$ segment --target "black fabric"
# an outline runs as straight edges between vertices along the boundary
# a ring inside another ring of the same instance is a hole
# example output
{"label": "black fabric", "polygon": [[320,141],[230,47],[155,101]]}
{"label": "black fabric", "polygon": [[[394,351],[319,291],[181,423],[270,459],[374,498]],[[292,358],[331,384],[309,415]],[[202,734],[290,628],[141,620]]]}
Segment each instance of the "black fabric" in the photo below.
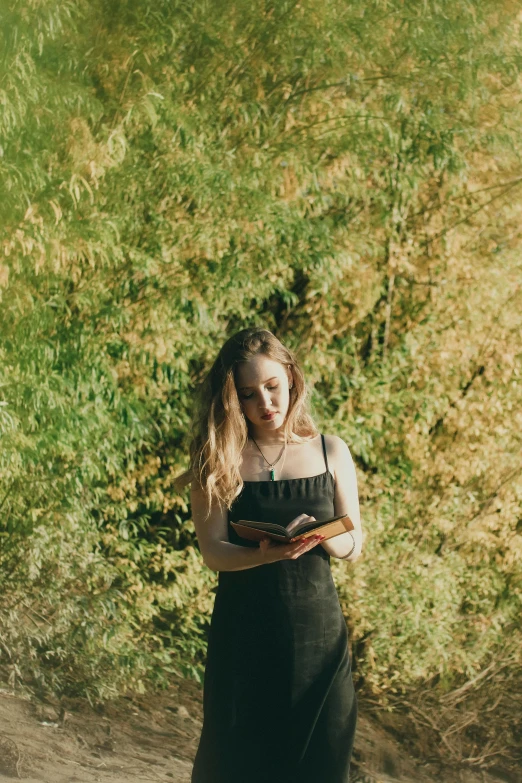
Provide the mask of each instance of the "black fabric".
{"label": "black fabric", "polygon": [[[237,571],[220,571],[209,635],[204,684],[204,721],[190,783],[347,783],[357,717],[357,704],[351,676],[347,629],[331,573],[329,556],[320,544],[298,558]],[[229,513],[229,520],[276,521],[285,525],[303,512],[321,520],[334,516],[334,479],[328,468],[323,437],[326,471],[318,476],[275,481],[245,482]],[[229,523],[229,542],[243,546],[259,546],[238,536]]]}

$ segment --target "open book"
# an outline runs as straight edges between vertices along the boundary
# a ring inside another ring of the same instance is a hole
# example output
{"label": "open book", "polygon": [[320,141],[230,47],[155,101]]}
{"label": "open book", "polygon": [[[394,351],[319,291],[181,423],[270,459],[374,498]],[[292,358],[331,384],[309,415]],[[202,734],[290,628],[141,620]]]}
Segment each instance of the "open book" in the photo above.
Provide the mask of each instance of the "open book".
{"label": "open book", "polygon": [[255,541],[259,541],[266,536],[274,540],[287,543],[319,533],[327,539],[355,529],[348,515],[344,514],[324,521],[305,521],[301,523],[289,533],[284,526],[279,524],[242,520],[230,523],[240,537]]}

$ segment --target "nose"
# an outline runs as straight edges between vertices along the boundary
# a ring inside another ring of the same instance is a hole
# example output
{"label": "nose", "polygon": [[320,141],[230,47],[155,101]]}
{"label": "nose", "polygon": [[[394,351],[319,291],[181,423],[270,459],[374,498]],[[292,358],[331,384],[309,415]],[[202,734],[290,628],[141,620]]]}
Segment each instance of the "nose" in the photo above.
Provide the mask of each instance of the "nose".
{"label": "nose", "polygon": [[266,410],[270,408],[271,404],[271,393],[267,391],[261,393],[261,399],[260,406],[262,410]]}

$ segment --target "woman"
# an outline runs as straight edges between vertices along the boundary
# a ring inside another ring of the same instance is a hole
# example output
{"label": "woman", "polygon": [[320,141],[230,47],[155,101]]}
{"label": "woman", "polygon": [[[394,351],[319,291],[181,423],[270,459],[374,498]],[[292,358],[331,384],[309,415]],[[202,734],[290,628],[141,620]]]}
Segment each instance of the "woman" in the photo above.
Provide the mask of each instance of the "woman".
{"label": "woman", "polygon": [[[218,584],[210,628],[204,684],[204,721],[191,779],[192,783],[347,783],[358,707],[352,682],[347,629],[330,570],[330,556],[354,561],[360,553],[362,540],[355,470],[348,447],[338,435],[320,436],[307,409],[307,389],[303,375],[292,353],[267,329],[253,328],[240,331],[224,344],[203,385],[190,448],[191,462],[184,481],[191,480],[191,511],[202,556],[207,566],[218,573]],[[259,543],[240,538],[229,523],[241,519],[279,522],[291,530],[302,520],[327,519],[346,512],[355,528],[321,543],[320,537],[284,544],[266,539]]]}

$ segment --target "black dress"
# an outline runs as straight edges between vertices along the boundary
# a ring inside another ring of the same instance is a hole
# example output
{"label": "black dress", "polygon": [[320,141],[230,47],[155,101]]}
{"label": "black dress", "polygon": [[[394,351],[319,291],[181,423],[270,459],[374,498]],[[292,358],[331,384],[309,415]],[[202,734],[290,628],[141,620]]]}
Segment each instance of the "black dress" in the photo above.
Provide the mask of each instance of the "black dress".
{"label": "black dress", "polygon": [[[241,570],[220,572],[209,634],[203,696],[204,716],[202,731],[190,783],[347,783],[357,716],[357,704],[352,681],[347,629],[332,576],[329,555],[319,544],[295,560],[285,560]],[[229,513],[229,520],[278,521],[285,526],[303,512],[320,520],[334,517],[334,479],[328,468],[325,444],[322,436],[326,472],[306,478],[245,482]],[[236,545],[259,546],[239,537],[229,523],[229,540]]]}

